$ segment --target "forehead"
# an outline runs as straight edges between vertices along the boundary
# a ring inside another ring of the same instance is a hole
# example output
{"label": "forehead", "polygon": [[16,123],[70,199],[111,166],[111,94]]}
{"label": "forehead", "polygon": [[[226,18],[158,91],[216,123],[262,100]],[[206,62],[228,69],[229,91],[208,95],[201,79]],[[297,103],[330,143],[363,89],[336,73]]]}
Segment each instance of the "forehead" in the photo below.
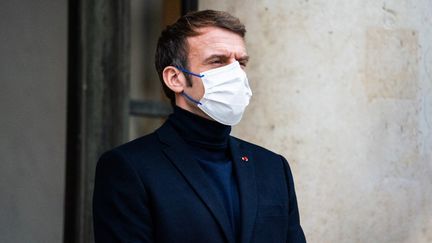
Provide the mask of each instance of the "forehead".
{"label": "forehead", "polygon": [[221,54],[226,53],[230,55],[233,54],[236,56],[242,56],[247,55],[244,39],[240,35],[228,30],[216,27],[205,27],[197,30],[200,34],[196,36],[188,37],[187,39],[189,50],[189,57],[200,57],[204,58],[207,56],[217,53]]}

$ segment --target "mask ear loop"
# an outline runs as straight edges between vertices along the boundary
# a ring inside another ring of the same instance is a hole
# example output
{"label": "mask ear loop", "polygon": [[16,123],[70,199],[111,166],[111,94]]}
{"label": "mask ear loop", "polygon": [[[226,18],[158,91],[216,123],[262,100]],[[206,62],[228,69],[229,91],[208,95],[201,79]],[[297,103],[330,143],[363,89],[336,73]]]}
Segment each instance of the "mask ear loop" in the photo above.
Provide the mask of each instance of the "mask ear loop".
{"label": "mask ear loop", "polygon": [[[175,66],[176,68],[185,73],[201,78],[205,76],[206,75],[201,74],[197,74],[189,71],[180,67],[181,66]],[[188,99],[190,101],[196,104],[197,105],[202,105],[202,103],[196,100],[190,96],[188,95],[183,91],[182,91],[181,95]]]}
{"label": "mask ear loop", "polygon": [[185,73],[201,78],[205,76],[206,75],[194,73],[185,69],[182,68],[178,66],[176,66],[176,68]]}
{"label": "mask ear loop", "polygon": [[181,95],[188,99],[190,101],[196,104],[197,105],[202,105],[202,104],[201,102],[196,100],[190,96],[188,95],[183,91],[182,91]]}

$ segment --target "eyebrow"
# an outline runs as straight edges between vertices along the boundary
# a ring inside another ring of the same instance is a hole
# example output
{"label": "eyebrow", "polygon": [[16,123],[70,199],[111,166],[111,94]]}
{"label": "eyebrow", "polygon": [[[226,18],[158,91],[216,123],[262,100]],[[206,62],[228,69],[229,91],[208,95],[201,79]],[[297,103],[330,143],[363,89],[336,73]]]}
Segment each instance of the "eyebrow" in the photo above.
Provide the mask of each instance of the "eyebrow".
{"label": "eyebrow", "polygon": [[246,55],[241,57],[237,60],[241,61],[248,62],[250,58],[248,55]]}
{"label": "eyebrow", "polygon": [[[212,60],[213,59],[217,59],[217,58],[221,59],[225,59],[224,60],[229,58],[229,56],[224,54],[214,54],[210,56],[205,59],[204,58],[204,63],[206,63]],[[244,55],[246,56],[243,56],[237,59],[239,61],[243,61],[248,62],[250,57],[248,55]]]}

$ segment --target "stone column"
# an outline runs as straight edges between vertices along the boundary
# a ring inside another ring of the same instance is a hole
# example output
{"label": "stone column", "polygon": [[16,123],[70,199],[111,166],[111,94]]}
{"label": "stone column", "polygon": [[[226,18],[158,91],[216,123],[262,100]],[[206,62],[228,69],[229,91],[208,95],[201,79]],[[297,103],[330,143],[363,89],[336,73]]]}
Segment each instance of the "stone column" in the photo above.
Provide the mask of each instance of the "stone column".
{"label": "stone column", "polygon": [[84,1],[69,1],[69,51],[68,100],[67,153],[64,242],[77,242],[82,243],[93,242],[92,200],[96,165],[100,155],[105,151],[128,140],[129,100],[130,78],[130,0],[115,1],[100,0]]}

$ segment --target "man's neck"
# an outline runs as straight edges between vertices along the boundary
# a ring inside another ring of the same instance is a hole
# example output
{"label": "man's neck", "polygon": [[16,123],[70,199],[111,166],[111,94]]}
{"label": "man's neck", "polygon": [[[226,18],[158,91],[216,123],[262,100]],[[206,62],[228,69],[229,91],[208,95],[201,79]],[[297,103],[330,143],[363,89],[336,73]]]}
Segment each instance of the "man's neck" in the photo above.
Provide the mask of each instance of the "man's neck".
{"label": "man's neck", "polygon": [[203,147],[214,148],[226,148],[228,144],[229,135],[231,131],[231,126],[224,125],[212,120],[207,119],[188,111],[176,106],[173,113],[169,116],[168,120],[174,127],[184,140],[192,145]]}

